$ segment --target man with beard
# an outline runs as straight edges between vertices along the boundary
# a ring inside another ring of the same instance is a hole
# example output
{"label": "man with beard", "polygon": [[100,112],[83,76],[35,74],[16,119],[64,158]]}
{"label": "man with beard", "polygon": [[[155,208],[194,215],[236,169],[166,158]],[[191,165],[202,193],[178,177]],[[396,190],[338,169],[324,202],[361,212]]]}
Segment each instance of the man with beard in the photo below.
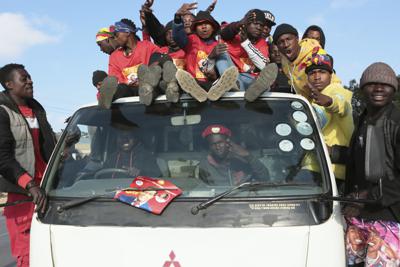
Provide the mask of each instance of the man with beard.
{"label": "man with beard", "polygon": [[[308,83],[307,76],[305,72],[306,66],[310,65],[310,61],[316,54],[325,55],[327,54],[322,48],[318,41],[308,38],[304,39],[299,42],[299,38],[298,31],[292,26],[288,24],[280,24],[276,29],[273,36],[274,43],[278,46],[279,51],[282,55],[281,59],[282,63],[282,67],[284,72],[288,78],[294,91],[310,100],[311,100],[311,91]],[[340,79],[333,72],[332,76],[331,83],[341,83]]]}
{"label": "man with beard", "polygon": [[207,140],[209,147],[209,153],[206,159],[201,161],[199,167],[199,176],[206,184],[213,185],[229,185],[234,186],[246,181],[257,180],[269,180],[269,173],[265,166],[245,149],[239,145],[234,143],[231,139],[232,134],[230,129],[222,125],[209,125],[202,133],[202,137]]}
{"label": "man with beard", "polygon": [[260,94],[269,89],[272,84],[275,80],[277,75],[277,68],[276,64],[269,64],[269,56],[268,45],[266,41],[262,36],[263,27],[267,24],[264,12],[257,9],[253,9],[246,13],[245,17],[240,21],[232,23],[225,27],[221,32],[221,37],[226,43],[228,53],[222,53],[217,57],[216,64],[218,70],[221,74],[229,67],[236,66],[240,72],[238,79],[241,90],[246,90],[245,95],[246,100],[250,101],[254,101]]}
{"label": "man with beard", "polygon": [[[8,192],[7,202],[26,201],[25,203],[5,207],[4,214],[9,235],[12,255],[17,260],[17,266],[29,267],[29,260],[30,229],[35,205],[37,213],[44,214],[46,206],[46,195],[40,185],[47,163],[54,148],[56,140],[43,108],[33,97],[33,84],[30,74],[26,71],[24,66],[19,64],[8,64],[0,69],[0,82],[6,91],[0,93],[0,192]],[[32,202],[28,202],[28,192],[32,198]]]}

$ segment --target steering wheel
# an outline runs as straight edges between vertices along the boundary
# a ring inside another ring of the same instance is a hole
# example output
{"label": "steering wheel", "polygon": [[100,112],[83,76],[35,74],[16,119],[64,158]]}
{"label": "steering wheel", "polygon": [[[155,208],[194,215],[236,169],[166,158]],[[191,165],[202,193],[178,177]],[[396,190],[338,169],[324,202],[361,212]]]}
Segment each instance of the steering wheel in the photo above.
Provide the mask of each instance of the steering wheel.
{"label": "steering wheel", "polygon": [[129,176],[128,170],[119,168],[107,168],[97,171],[94,175],[94,179],[100,179],[99,177],[103,176],[102,175],[115,173],[124,174]]}

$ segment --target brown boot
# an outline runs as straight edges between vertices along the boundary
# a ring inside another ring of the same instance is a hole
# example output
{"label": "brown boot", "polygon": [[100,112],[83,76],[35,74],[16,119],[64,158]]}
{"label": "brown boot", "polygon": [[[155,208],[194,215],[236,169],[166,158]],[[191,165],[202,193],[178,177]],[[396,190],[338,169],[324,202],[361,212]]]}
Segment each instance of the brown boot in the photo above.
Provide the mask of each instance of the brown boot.
{"label": "brown boot", "polygon": [[212,86],[208,92],[208,97],[211,101],[215,101],[219,99],[224,93],[230,90],[236,86],[236,82],[239,74],[238,69],[234,66],[232,66],[225,70],[225,71],[221,76],[217,82]]}
{"label": "brown boot", "polygon": [[276,64],[277,63],[270,63],[262,70],[261,71],[259,75],[253,82],[246,91],[245,94],[245,99],[250,102],[252,102],[256,100],[264,91],[269,91],[271,86],[274,82],[275,81],[278,74],[278,68]]}
{"label": "brown boot", "polygon": [[200,86],[192,75],[186,71],[178,69],[176,73],[176,78],[183,91],[187,92],[189,94],[193,97],[200,102],[203,102],[207,100],[207,92]]}
{"label": "brown boot", "polygon": [[118,85],[118,81],[116,77],[112,76],[107,76],[103,81],[101,85],[99,90],[99,94],[98,105],[101,107],[106,109],[110,109],[113,99],[114,95],[117,90]]}
{"label": "brown boot", "polygon": [[146,106],[150,105],[155,97],[155,91],[154,89],[158,84],[160,80],[162,71],[161,72],[161,67],[156,65],[154,66],[148,66],[143,64],[139,67],[138,71],[139,87],[139,96],[140,102],[146,105]]}
{"label": "brown boot", "polygon": [[175,65],[172,61],[168,61],[163,64],[163,80],[166,84],[165,94],[168,101],[173,103],[177,103],[179,100],[180,95],[179,94],[179,87],[177,82],[176,75],[177,69]]}

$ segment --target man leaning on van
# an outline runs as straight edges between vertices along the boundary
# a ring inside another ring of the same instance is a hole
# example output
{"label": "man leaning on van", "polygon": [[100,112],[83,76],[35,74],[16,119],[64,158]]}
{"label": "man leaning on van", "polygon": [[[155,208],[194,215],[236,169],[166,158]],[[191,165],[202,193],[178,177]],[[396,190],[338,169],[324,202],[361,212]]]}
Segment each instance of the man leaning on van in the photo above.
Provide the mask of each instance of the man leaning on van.
{"label": "man leaning on van", "polygon": [[17,260],[17,266],[29,267],[29,252],[30,230],[35,204],[37,212],[44,212],[46,204],[46,197],[44,192],[40,187],[40,183],[56,141],[50,125],[47,120],[45,110],[33,97],[33,83],[31,77],[22,64],[7,64],[0,69],[0,82],[5,90],[0,93],[0,192],[8,192],[7,205],[4,210],[4,214],[9,235],[12,255]]}

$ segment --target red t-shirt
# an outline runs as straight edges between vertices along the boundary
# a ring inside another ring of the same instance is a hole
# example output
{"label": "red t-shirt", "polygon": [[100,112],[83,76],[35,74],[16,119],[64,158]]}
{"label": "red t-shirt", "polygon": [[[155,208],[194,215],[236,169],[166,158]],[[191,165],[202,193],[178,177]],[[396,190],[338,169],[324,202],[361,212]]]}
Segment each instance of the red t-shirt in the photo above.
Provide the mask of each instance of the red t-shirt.
{"label": "red t-shirt", "polygon": [[190,34],[188,37],[188,41],[187,45],[183,49],[186,54],[186,70],[194,77],[198,80],[203,81],[207,80],[206,76],[201,72],[199,67],[203,61],[207,58],[214,48],[218,43],[215,39],[209,42],[204,41],[195,34]]}
{"label": "red t-shirt", "polygon": [[169,50],[168,46],[165,46],[160,48],[161,49],[161,53],[168,54],[172,59],[175,65],[178,69],[182,69],[185,70],[186,66],[186,55],[184,50],[180,49],[174,52],[169,52]]}
{"label": "red t-shirt", "polygon": [[[247,53],[241,45],[241,42],[239,34],[237,34],[234,39],[229,41],[225,41],[228,47],[228,51],[235,65],[237,66],[240,73],[249,73],[255,76],[259,74],[253,71],[257,68],[250,59]],[[261,52],[264,57],[269,58],[268,44],[264,38],[260,38],[253,46]]]}
{"label": "red t-shirt", "polygon": [[111,55],[109,59],[109,68],[108,72],[110,76],[114,76],[117,77],[119,83],[124,83],[128,84],[137,81],[137,72],[140,65],[144,64],[148,65],[150,57],[154,52],[160,52],[160,48],[154,44],[148,41],[138,41],[136,46],[131,53],[127,56],[125,56],[122,48],[115,50]]}

